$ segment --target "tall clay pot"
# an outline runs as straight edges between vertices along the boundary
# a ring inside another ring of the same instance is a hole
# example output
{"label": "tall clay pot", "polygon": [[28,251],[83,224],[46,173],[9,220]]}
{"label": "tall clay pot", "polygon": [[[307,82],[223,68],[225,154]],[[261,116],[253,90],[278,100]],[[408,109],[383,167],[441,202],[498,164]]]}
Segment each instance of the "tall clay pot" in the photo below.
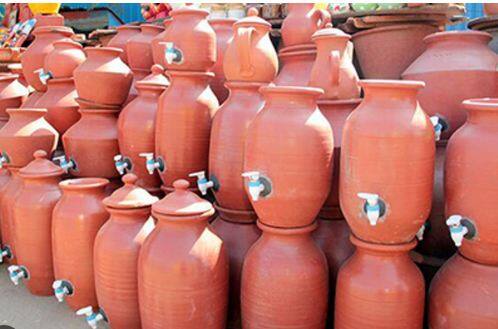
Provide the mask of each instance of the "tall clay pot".
{"label": "tall clay pot", "polygon": [[153,64],[152,49],[151,42],[155,36],[156,36],[164,30],[162,26],[150,24],[142,24],[140,27],[141,33],[137,34],[130,38],[126,44],[126,51],[128,59],[128,64],[132,70],[150,71]]}
{"label": "tall clay pot", "polygon": [[123,52],[119,54],[120,57],[123,62],[128,64],[127,47],[127,42],[136,35],[140,34],[141,30],[139,26],[125,25],[116,27],[117,33],[108,43],[106,47],[112,47],[121,49]]}
{"label": "tall clay pot", "polygon": [[80,43],[69,40],[61,40],[53,43],[54,49],[45,56],[43,69],[45,73],[49,73],[51,78],[61,79],[62,78],[73,78],[73,72],[79,65],[85,61],[86,56]]}
{"label": "tall clay pot", "polygon": [[330,15],[327,11],[314,8],[314,3],[287,3],[288,15],[283,21],[281,31],[283,43],[285,47],[311,43],[312,35],[318,30],[324,28],[327,23],[330,23],[331,19]]}
{"label": "tall clay pot", "polygon": [[103,178],[82,178],[65,180],[59,184],[63,195],[54,208],[52,222],[52,247],[55,279],[54,286],[55,294],[59,301],[66,299],[69,306],[74,310],[89,306],[98,307],[97,299],[95,290],[93,257],[94,239],[102,225],[108,220],[109,216],[102,203],[105,196],[105,188],[109,181]]}
{"label": "tall clay pot", "polygon": [[9,74],[0,76],[0,120],[4,122],[8,121],[8,116],[6,112],[6,108],[19,108],[27,98],[29,94],[28,89],[21,84],[18,80],[19,76],[15,74]]}
{"label": "tall clay pot", "polygon": [[13,225],[13,206],[20,191],[22,186],[22,181],[19,175],[19,167],[10,166],[8,168],[11,177],[4,188],[1,199],[0,208],[1,222],[0,220],[1,228],[2,243],[1,256],[2,262],[7,261],[11,264],[16,264],[17,261],[15,257],[15,245]]}
{"label": "tall clay pot", "polygon": [[279,53],[280,65],[280,71],[274,80],[273,83],[280,86],[291,86],[304,87],[309,85],[312,69],[316,59],[316,49],[298,49],[294,51],[282,51]]}
{"label": "tall clay pot", "polygon": [[241,302],[242,308],[242,325],[243,329],[274,328],[319,329],[324,328],[327,314],[328,281],[328,272],[326,260],[323,253],[311,238],[311,233],[316,227],[316,223],[300,228],[275,228],[258,222],[258,226],[262,229],[263,233],[261,237],[247,253],[242,270]]}
{"label": "tall clay pot", "polygon": [[228,259],[224,244],[208,225],[208,219],[215,213],[211,204],[188,191],[189,183],[183,179],[174,182],[174,191],[152,206],[152,212],[157,221],[156,227],[143,244],[139,257],[138,274],[140,314],[143,328],[191,328],[224,329],[226,325],[228,290]]}
{"label": "tall clay pot", "polygon": [[165,30],[160,33],[153,38],[151,42],[152,51],[153,59],[154,64],[158,64],[164,68],[165,67],[164,60],[165,60],[164,55],[165,47],[164,43],[167,36],[167,30],[170,25],[172,21],[172,19],[164,19],[163,23]]}

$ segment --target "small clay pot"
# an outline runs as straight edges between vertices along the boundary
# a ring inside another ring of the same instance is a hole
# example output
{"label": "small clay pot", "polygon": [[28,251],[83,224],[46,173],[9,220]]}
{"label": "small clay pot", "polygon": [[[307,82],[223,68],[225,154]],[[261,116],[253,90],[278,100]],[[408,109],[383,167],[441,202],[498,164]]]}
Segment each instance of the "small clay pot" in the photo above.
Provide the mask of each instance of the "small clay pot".
{"label": "small clay pot", "polygon": [[73,72],[79,65],[85,61],[86,56],[80,43],[69,40],[61,40],[53,43],[54,49],[46,55],[43,68],[44,72],[49,73],[52,78],[73,78]]}
{"label": "small clay pot", "polygon": [[[153,64],[151,40],[165,29],[162,26],[150,24],[144,24],[140,26],[141,33],[137,34],[130,38],[126,44],[126,51],[128,59],[128,63],[133,72],[142,70],[143,71],[149,72]],[[137,81],[141,80],[138,76]]]}
{"label": "small clay pot", "polygon": [[305,87],[309,85],[312,69],[316,59],[316,50],[311,49],[309,50],[286,51],[279,53],[280,65],[281,68],[273,83],[280,86],[290,86]]}
{"label": "small clay pot", "polygon": [[128,64],[127,47],[127,42],[136,35],[140,34],[141,30],[139,26],[127,25],[124,25],[116,27],[117,33],[107,44],[106,47],[112,47],[121,49],[123,52],[118,55],[124,63]]}
{"label": "small clay pot", "polygon": [[19,108],[26,100],[29,94],[28,89],[19,82],[19,75],[13,74],[9,74],[0,76],[0,118],[8,118],[6,111],[7,108]]}
{"label": "small clay pot", "polygon": [[290,46],[310,43],[312,35],[318,30],[324,28],[331,20],[330,14],[326,10],[322,10],[314,8],[314,3],[292,3],[287,4],[288,14],[282,23],[281,31],[283,44],[287,47]]}
{"label": "small clay pot", "polygon": [[4,263],[5,261],[11,264],[17,264],[15,247],[13,215],[13,206],[21,190],[22,185],[22,181],[19,175],[19,167],[8,166],[8,170],[11,177],[3,189],[0,206],[1,223],[2,252],[6,256],[2,256]]}

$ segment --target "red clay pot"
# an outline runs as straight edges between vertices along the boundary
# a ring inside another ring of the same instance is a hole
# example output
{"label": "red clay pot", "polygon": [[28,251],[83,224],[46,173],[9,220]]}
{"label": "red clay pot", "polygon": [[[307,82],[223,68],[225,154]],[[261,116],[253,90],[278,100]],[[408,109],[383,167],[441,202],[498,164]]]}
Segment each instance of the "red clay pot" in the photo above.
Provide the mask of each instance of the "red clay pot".
{"label": "red clay pot", "polygon": [[19,108],[26,100],[29,94],[28,89],[21,84],[18,80],[19,76],[15,74],[9,74],[0,76],[0,118],[8,118],[6,111],[7,108]]}
{"label": "red clay pot", "polygon": [[76,310],[90,305],[94,307],[98,305],[95,291],[93,257],[94,240],[101,226],[108,220],[109,216],[102,203],[105,196],[105,188],[109,181],[103,178],[84,178],[80,179],[71,179],[63,181],[59,185],[62,190],[62,196],[54,208],[52,223],[52,244],[55,279],[67,282],[71,288],[71,294],[64,297],[71,309]]}
{"label": "red clay pot", "polygon": [[140,26],[123,25],[116,27],[117,33],[108,43],[105,47],[112,47],[121,49],[123,52],[119,54],[119,56],[123,62],[127,64],[129,63],[127,53],[127,42],[132,38],[141,33]]}
{"label": "red clay pot", "polygon": [[26,80],[25,79],[21,63],[11,63],[13,64],[8,64],[8,68],[12,74],[14,74],[18,75],[18,80],[23,86],[27,88],[28,86],[28,84]]}
{"label": "red clay pot", "polygon": [[51,27],[58,26],[63,26],[64,24],[64,16],[63,16],[59,14],[38,14],[34,17],[36,20],[36,27],[42,27],[47,26]]}
{"label": "red clay pot", "polygon": [[305,227],[287,229],[271,227],[258,222],[263,234],[247,253],[242,270],[241,302],[242,310],[242,325],[243,329],[276,328],[316,329],[324,328],[327,314],[328,278],[328,270],[325,256],[311,238],[311,233],[316,227],[315,223]]}
{"label": "red clay pot", "polygon": [[35,90],[31,93],[29,95],[25,102],[19,107],[21,108],[33,108],[39,99],[43,96],[44,92],[39,92]]}
{"label": "red clay pot", "polygon": [[301,50],[280,52],[279,55],[281,69],[277,76],[274,80],[273,83],[280,86],[291,86],[304,87],[309,85],[312,69],[315,62],[317,53],[315,49],[310,49],[306,50]]}
{"label": "red clay pot", "polygon": [[351,240],[356,247],[356,251],[340,269],[337,280],[335,311],[335,329],[342,329],[378,328],[387,329],[423,329],[425,289],[423,276],[409,256],[409,251],[415,247],[416,241],[398,245],[384,245],[368,243],[351,236]]}
{"label": "red clay pot", "polygon": [[[438,31],[438,27],[428,24],[401,24],[378,27],[353,34],[352,39],[363,77],[367,79],[400,79],[402,72],[419,56],[424,52],[425,48],[423,39],[430,34]],[[389,48],[385,47],[389,44]]]}
{"label": "red clay pot", "polygon": [[189,183],[183,179],[174,182],[174,191],[152,206],[152,215],[158,220],[156,228],[145,241],[140,252],[138,270],[139,300],[142,323],[143,328],[173,328],[184,329],[191,328],[224,329],[226,325],[228,290],[228,259],[223,241],[209,228],[208,220],[214,213],[213,205],[188,191]]}
{"label": "red clay pot", "polygon": [[322,29],[326,26],[326,24],[331,22],[330,14],[327,11],[314,8],[314,3],[287,3],[288,16],[283,21],[281,29],[282,41],[285,46],[290,46],[311,43],[312,36],[317,30]]}
{"label": "red clay pot", "polygon": [[61,40],[53,43],[54,49],[45,56],[43,68],[44,72],[49,72],[52,78],[73,78],[73,71],[82,63],[86,60],[86,56],[80,43],[78,43],[71,40]]}
{"label": "red clay pot", "polygon": [[487,16],[491,16],[498,15],[498,4],[494,3],[483,3],[483,6],[484,12]]}
{"label": "red clay pot", "polygon": [[126,174],[122,179],[125,185],[103,200],[106,210],[111,214],[110,218],[100,229],[95,239],[94,252],[95,285],[100,309],[103,309],[110,326],[115,329],[141,329],[138,298],[137,268],[139,253],[142,245],[149,234],[154,228],[154,222],[151,216],[151,205],[159,199],[152,196],[146,191],[136,185],[138,177],[133,174]]}
{"label": "red clay pot", "polygon": [[278,87],[273,86],[260,88],[266,104],[249,126],[247,133],[244,161],[244,176],[248,176],[246,190],[260,221],[267,225],[278,227],[301,227],[309,225],[314,221],[330,190],[333,165],[333,135],[331,127],[316,105],[316,100],[322,93],[321,89],[300,87]]}
{"label": "red clay pot", "polygon": [[463,100],[472,98],[493,97],[498,97],[498,88],[496,66],[498,62],[498,56],[487,46],[492,36],[486,32],[474,31],[454,31],[433,34],[424,39],[428,49],[409,66],[403,73],[403,79],[418,80],[425,82],[426,88],[420,92],[418,98],[423,109],[430,115],[438,115],[443,117],[449,125],[449,129],[442,132],[442,138],[447,138],[465,122],[466,113],[462,105]]}
{"label": "red clay pot", "polygon": [[413,239],[426,220],[431,210],[435,157],[435,137],[433,125],[417,102],[417,92],[425,85],[421,82],[389,80],[364,80],[359,83],[364,89],[365,97],[363,101],[348,118],[344,126],[340,163],[341,169],[339,192],[340,206],[355,236],[365,241],[386,244],[407,243]]}
{"label": "red clay pot", "polygon": [[167,34],[167,30],[169,27],[172,21],[172,19],[167,19],[163,20],[164,30],[153,38],[151,42],[153,61],[156,64],[160,65],[164,68],[165,67],[164,58],[165,51],[164,44],[163,44],[166,40]]}
{"label": "red clay pot", "polygon": [[17,264],[14,236],[13,219],[13,206],[19,193],[20,193],[22,185],[22,181],[19,175],[19,167],[8,166],[8,170],[11,177],[5,186],[2,195],[0,206],[2,245],[2,257],[3,261],[6,261],[11,264]]}
{"label": "red clay pot", "polygon": [[49,296],[53,294],[52,284],[54,280],[52,257],[52,240],[51,233],[53,209],[61,196],[59,185],[63,170],[48,159],[45,151],[39,150],[34,153],[35,159],[26,166],[20,169],[19,174],[22,181],[20,189],[12,206],[12,212],[13,236],[16,243],[16,254],[17,262],[24,274],[23,280],[29,291],[34,295]]}
{"label": "red clay pot", "polygon": [[162,26],[150,24],[144,24],[140,26],[141,33],[137,34],[130,38],[126,44],[126,51],[130,68],[135,71],[136,70],[149,71],[154,63],[153,61],[151,41],[160,33],[165,30]]}
{"label": "red clay pot", "polygon": [[85,49],[88,59],[74,70],[74,78],[77,91],[80,98],[99,104],[110,105],[121,105],[126,101],[133,80],[133,76],[130,69],[118,56],[123,52],[117,48],[102,47],[98,48],[91,47]]}

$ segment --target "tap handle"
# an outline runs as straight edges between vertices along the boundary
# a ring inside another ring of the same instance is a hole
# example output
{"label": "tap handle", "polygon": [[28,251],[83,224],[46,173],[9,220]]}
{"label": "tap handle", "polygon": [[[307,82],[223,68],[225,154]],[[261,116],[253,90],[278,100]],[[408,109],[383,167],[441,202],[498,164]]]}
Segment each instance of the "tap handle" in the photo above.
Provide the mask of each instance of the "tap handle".
{"label": "tap handle", "polygon": [[242,173],[242,177],[248,178],[252,181],[258,181],[260,177],[260,172],[258,171],[250,171]]}
{"label": "tap handle", "polygon": [[154,153],[150,152],[145,152],[143,153],[139,153],[139,156],[144,158],[148,161],[153,160],[154,156]]}
{"label": "tap handle", "polygon": [[377,205],[377,204],[379,200],[379,195],[377,194],[371,193],[361,192],[357,194],[358,197],[365,200],[369,205],[373,206]]}
{"label": "tap handle", "polygon": [[88,306],[83,308],[82,308],[76,311],[76,315],[83,316],[81,315],[90,316],[93,314],[93,308],[92,306]]}
{"label": "tap handle", "polygon": [[114,156],[114,161],[118,162],[116,161],[121,161],[123,158],[124,157],[120,154]]}
{"label": "tap handle", "polygon": [[196,172],[189,174],[189,177],[196,177],[200,180],[207,178],[205,176],[205,171],[198,171],[200,172]]}

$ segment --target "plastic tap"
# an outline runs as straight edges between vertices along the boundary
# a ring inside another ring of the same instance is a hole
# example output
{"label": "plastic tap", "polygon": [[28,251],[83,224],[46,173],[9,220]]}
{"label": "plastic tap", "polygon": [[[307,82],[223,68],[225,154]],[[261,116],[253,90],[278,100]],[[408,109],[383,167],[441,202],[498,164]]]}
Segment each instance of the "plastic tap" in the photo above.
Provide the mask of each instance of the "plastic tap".
{"label": "plastic tap", "polygon": [[152,175],[156,169],[160,171],[164,171],[165,169],[164,161],[159,157],[156,159],[154,159],[154,154],[152,153],[140,153],[139,155],[140,157],[144,157],[146,160],[146,168],[150,175]]}
{"label": "plastic tap", "polygon": [[205,171],[198,171],[200,172],[196,172],[189,174],[189,177],[197,177],[197,184],[198,188],[202,195],[206,195],[209,188],[213,188],[215,187],[215,183],[211,180],[207,180],[205,176]]}
{"label": "plastic tap", "polygon": [[53,160],[58,160],[59,162],[59,166],[67,173],[68,173],[70,169],[75,169],[76,167],[76,166],[75,162],[71,159],[69,161],[67,160],[65,155],[60,155],[62,156],[54,157]]}
{"label": "plastic tap", "polygon": [[27,270],[24,266],[12,265],[8,267],[9,277],[12,282],[17,286],[21,280],[22,279],[28,278],[28,274]]}
{"label": "plastic tap", "polygon": [[91,306],[87,306],[76,311],[76,315],[83,316],[83,314],[86,318],[85,319],[88,325],[93,329],[97,329],[98,327],[98,323],[101,321],[107,321],[107,319],[105,315],[102,310],[96,311],[98,312],[93,312],[93,307]]}
{"label": "plastic tap", "polygon": [[52,287],[54,290],[54,294],[57,299],[59,302],[63,302],[65,298],[65,296],[70,296],[73,292],[73,288],[71,284],[68,281],[64,280],[57,280],[53,282]]}
{"label": "plastic tap", "polygon": [[48,81],[49,80],[53,78],[53,74],[50,72],[46,72],[42,69],[41,68],[38,72],[39,79],[42,84],[46,85]]}
{"label": "plastic tap", "polygon": [[435,140],[438,141],[440,140],[442,132],[443,132],[448,128],[448,124],[447,123],[444,119],[437,115],[435,115],[430,117],[430,120],[434,128],[435,136]]}
{"label": "plastic tap", "polygon": [[4,167],[5,164],[9,163],[9,159],[7,155],[6,156],[5,152],[2,152],[0,156],[0,169]]}
{"label": "plastic tap", "polygon": [[169,64],[181,64],[183,61],[183,55],[180,49],[179,49],[175,47],[173,42],[165,42],[165,48],[166,46],[165,55],[165,59],[168,65]]}
{"label": "plastic tap", "polygon": [[131,169],[131,160],[125,157],[124,158],[121,154],[117,154],[119,155],[114,156],[115,166],[120,175],[124,175],[127,171]]}
{"label": "plastic tap", "polygon": [[376,226],[378,221],[381,216],[381,203],[384,203],[380,199],[379,194],[361,192],[356,195],[360,198],[365,200],[364,210],[365,210],[368,219],[371,226]]}
{"label": "plastic tap", "polygon": [[268,194],[269,192],[267,188],[268,187],[264,185],[265,180],[258,171],[248,171],[250,172],[246,172],[242,173],[242,177],[248,178],[249,179],[248,186],[249,194],[252,200],[254,201],[258,201],[260,196],[264,196]]}
{"label": "plastic tap", "polygon": [[423,239],[426,227],[426,224],[424,223],[417,232],[416,234],[416,238],[420,241],[424,240]]}
{"label": "plastic tap", "polygon": [[2,264],[5,258],[11,259],[12,258],[12,254],[11,250],[9,246],[3,246],[0,250],[0,264]]}
{"label": "plastic tap", "polygon": [[476,233],[475,225],[467,219],[460,215],[452,215],[446,220],[446,224],[447,224],[450,230],[450,234],[452,239],[457,247],[461,246],[464,238],[470,239],[474,237]]}

